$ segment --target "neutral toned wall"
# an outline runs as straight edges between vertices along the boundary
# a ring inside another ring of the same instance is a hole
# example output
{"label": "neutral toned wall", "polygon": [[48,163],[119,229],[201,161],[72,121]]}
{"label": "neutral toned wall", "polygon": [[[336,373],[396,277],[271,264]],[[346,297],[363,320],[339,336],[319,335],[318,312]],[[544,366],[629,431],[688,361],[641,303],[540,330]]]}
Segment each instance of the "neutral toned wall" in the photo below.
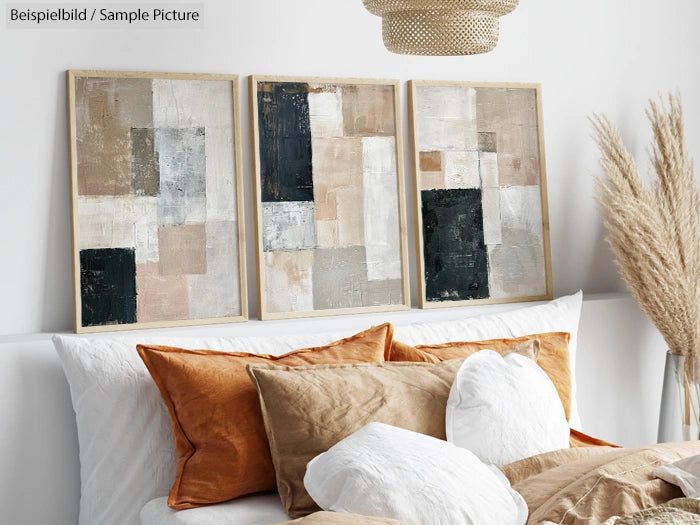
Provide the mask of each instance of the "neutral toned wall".
{"label": "neutral toned wall", "polygon": [[[625,139],[643,163],[650,134],[643,113],[647,99],[662,91],[679,88],[684,95],[690,151],[700,157],[700,68],[695,67],[700,35],[695,26],[700,14],[700,3],[692,0],[586,0],[524,0],[516,10],[502,19],[500,44],[493,53],[470,57],[411,57],[392,55],[382,47],[379,19],[365,11],[360,0],[204,0],[204,27],[200,29],[7,29],[4,2],[0,25],[0,196],[1,282],[0,335],[67,330],[72,322],[68,173],[64,70],[69,69],[100,69],[231,73],[240,75],[248,238],[253,240],[246,75],[265,74],[447,80],[537,82],[543,85],[544,122],[555,294],[560,295],[582,288],[588,293],[623,290],[604,242],[600,220],[592,200],[592,173],[597,172],[597,153],[590,139],[587,117],[593,110],[607,113],[621,126]],[[412,181],[408,143],[407,118],[404,112],[406,179]],[[248,255],[250,292],[256,290],[252,243]],[[413,219],[412,192],[408,184],[409,225]],[[251,317],[257,314],[256,300],[251,292]]]}

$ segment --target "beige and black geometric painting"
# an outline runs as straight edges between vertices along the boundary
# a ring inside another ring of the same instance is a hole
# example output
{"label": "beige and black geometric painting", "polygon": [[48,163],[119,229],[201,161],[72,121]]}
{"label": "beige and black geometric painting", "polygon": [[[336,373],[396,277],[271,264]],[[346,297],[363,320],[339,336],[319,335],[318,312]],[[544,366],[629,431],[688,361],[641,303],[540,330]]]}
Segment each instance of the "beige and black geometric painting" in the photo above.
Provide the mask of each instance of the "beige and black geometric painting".
{"label": "beige and black geometric painting", "polygon": [[254,148],[257,167],[261,314],[263,318],[334,314],[342,312],[407,308],[409,304],[407,287],[404,219],[400,162],[400,130],[398,123],[397,84],[355,81],[287,79],[252,77],[251,82],[255,124]]}
{"label": "beige and black geometric painting", "polygon": [[242,320],[248,314],[240,281],[245,273],[239,238],[240,224],[236,77],[68,71],[71,136],[76,294],[76,331]]}
{"label": "beige and black geometric painting", "polygon": [[423,307],[469,304],[478,301],[502,302],[551,298],[551,281],[546,189],[540,111],[539,87],[535,85],[487,84],[412,81],[410,85],[412,126],[416,172],[419,249],[418,256],[420,303]]}

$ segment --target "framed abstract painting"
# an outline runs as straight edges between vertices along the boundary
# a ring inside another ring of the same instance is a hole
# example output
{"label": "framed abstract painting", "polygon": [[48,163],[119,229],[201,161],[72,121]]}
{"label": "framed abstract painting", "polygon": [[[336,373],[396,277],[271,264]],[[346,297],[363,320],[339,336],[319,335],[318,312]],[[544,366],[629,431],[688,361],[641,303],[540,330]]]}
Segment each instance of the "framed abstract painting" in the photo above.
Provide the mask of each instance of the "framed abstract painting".
{"label": "framed abstract painting", "polygon": [[552,299],[549,231],[540,85],[530,84],[484,84],[455,82],[409,81],[410,112],[416,192],[417,266],[418,270],[419,306],[425,308],[495,302],[509,302]]}
{"label": "framed abstract painting", "polygon": [[75,332],[85,332],[241,321],[247,319],[247,303],[239,129],[238,76],[71,70],[67,72],[67,83],[71,186]]}
{"label": "framed abstract painting", "polygon": [[398,81],[251,76],[250,81],[253,155],[255,170],[257,244],[260,318],[267,319],[406,309],[410,308],[408,273],[399,94]]}

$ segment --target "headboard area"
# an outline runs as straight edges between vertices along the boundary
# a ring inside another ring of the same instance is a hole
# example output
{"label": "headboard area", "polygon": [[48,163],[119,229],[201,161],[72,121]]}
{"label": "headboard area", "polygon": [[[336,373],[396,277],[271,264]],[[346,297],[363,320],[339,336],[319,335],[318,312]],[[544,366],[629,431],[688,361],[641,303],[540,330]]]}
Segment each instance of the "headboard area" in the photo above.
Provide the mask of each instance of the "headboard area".
{"label": "headboard area", "polygon": [[[0,465],[5,473],[0,479],[1,522],[17,524],[37,524],[74,525],[78,523],[81,485],[78,434],[70,389],[60,358],[50,338],[55,334],[29,334],[0,337],[0,411],[4,422],[0,427]],[[576,362],[576,395],[582,430],[588,434],[622,445],[631,446],[653,443],[656,438],[666,348],[662,338],[628,294],[584,295],[578,328]],[[303,338],[327,332],[344,336],[387,322],[393,325],[397,334],[416,334],[416,323],[432,324],[466,319],[475,316],[501,313],[545,303],[519,303],[432,310],[418,310],[360,315],[273,321],[251,321],[244,323],[99,334],[89,337],[103,339],[144,340],[188,338],[214,338],[288,336]]]}

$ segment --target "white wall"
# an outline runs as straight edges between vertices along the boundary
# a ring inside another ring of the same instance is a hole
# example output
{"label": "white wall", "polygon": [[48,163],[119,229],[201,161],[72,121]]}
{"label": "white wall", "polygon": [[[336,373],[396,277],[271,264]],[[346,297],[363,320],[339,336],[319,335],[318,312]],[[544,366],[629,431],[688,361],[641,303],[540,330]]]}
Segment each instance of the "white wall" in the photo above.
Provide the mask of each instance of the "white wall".
{"label": "white wall", "polygon": [[[68,174],[64,70],[69,69],[97,69],[228,73],[240,75],[248,239],[253,237],[246,75],[265,74],[448,80],[537,82],[543,85],[544,125],[550,212],[554,290],[557,296],[583,288],[586,293],[624,290],[605,245],[600,220],[592,198],[592,173],[597,172],[597,153],[590,139],[587,118],[594,111],[605,112],[619,124],[630,147],[643,163],[650,134],[643,113],[648,98],[677,87],[684,95],[690,151],[700,158],[700,74],[695,53],[700,49],[700,34],[696,27],[700,14],[700,3],[693,0],[526,0],[512,13],[502,19],[500,44],[493,53],[470,57],[405,57],[386,52],[381,42],[379,19],[365,11],[360,0],[203,0],[205,24],[203,29],[7,29],[4,2],[0,27],[0,160],[0,237],[2,241],[0,335],[65,330],[72,326]],[[254,251],[251,243],[248,256],[251,317],[256,315]],[[411,181],[407,118],[404,112],[404,138],[407,181]],[[413,217],[411,185],[407,191],[410,225]]]}

